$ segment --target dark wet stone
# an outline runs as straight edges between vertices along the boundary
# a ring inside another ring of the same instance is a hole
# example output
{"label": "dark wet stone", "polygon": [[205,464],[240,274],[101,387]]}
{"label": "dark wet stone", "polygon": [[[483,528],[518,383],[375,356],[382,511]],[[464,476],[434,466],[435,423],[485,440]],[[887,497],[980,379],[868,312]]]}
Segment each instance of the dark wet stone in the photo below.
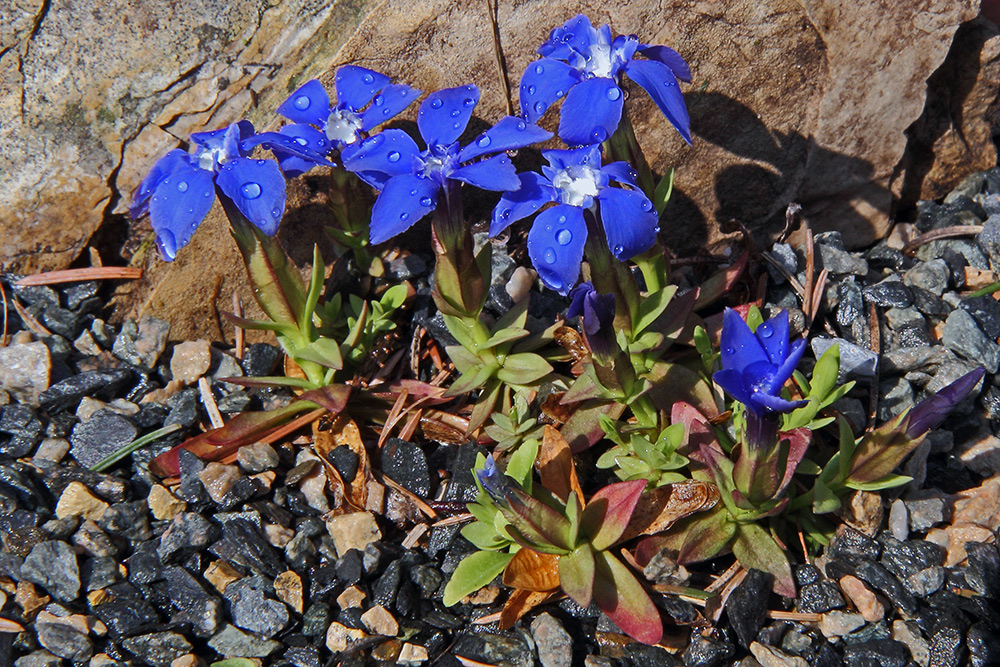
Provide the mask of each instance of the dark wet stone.
{"label": "dark wet stone", "polygon": [[130,583],[121,583],[105,588],[110,598],[91,608],[93,613],[108,627],[113,637],[126,636],[137,634],[143,630],[155,631],[160,623],[160,619],[155,610],[144,598],[142,592]]}
{"label": "dark wet stone", "polygon": [[920,597],[926,597],[939,590],[944,583],[946,576],[946,570],[942,567],[931,567],[920,571],[906,578],[903,583],[910,592]]}
{"label": "dark wet stone", "polygon": [[332,448],[327,457],[344,480],[352,480],[356,476],[359,464],[359,458],[356,453],[346,446]]}
{"label": "dark wet stone", "polygon": [[102,371],[90,371],[68,377],[52,385],[41,394],[39,400],[42,408],[54,411],[74,408],[85,395],[103,400],[109,400],[117,396],[120,390],[132,382],[135,374],[128,368],[119,368]]}
{"label": "dark wet stone", "polygon": [[424,275],[427,271],[427,263],[421,256],[411,254],[393,260],[388,264],[387,271],[389,276],[396,280],[409,280]]}
{"label": "dark wet stone", "polygon": [[415,444],[398,438],[390,438],[383,446],[381,452],[381,467],[383,474],[388,475],[391,479],[418,496],[425,498],[430,495],[430,479],[427,460],[422,448]]}
{"label": "dark wet stone", "polygon": [[1000,637],[993,626],[983,622],[978,622],[971,626],[967,634],[967,645],[969,653],[969,663],[971,667],[987,667],[1000,664]]}
{"label": "dark wet stone", "polygon": [[[625,651],[625,656],[628,661],[636,667],[675,667],[681,664],[674,656],[661,647],[657,646],[650,646],[637,643],[631,643],[626,646]],[[557,663],[546,663],[542,661],[544,667],[549,667],[549,664],[559,664]],[[539,645],[539,655],[541,658],[543,648]]]}
{"label": "dark wet stone", "polygon": [[506,664],[512,667],[529,667],[535,664],[531,649],[520,637],[483,632],[476,634],[466,634],[459,637],[453,648],[453,653],[479,661],[491,664]]}
{"label": "dark wet stone", "polygon": [[1000,303],[990,295],[964,299],[961,304],[961,308],[967,311],[975,320],[983,332],[990,338],[995,340],[1000,334]]}
{"label": "dark wet stone", "polygon": [[155,667],[170,667],[172,661],[192,651],[192,646],[183,635],[173,632],[157,632],[128,638],[122,642],[123,647],[141,660]]}
{"label": "dark wet stone", "polygon": [[914,597],[890,571],[878,563],[867,561],[858,565],[856,569],[856,576],[867,583],[874,587],[905,613],[911,615],[917,611],[917,603]]}
{"label": "dark wet stone", "polygon": [[284,354],[278,347],[265,343],[253,343],[245,348],[243,357],[240,363],[244,373],[248,376],[270,376]]}
{"label": "dark wet stone", "polygon": [[149,540],[152,535],[149,520],[148,504],[144,499],[128,503],[118,503],[111,505],[97,522],[103,529],[131,540],[141,541]]}
{"label": "dark wet stone", "polygon": [[995,373],[1000,365],[1000,347],[986,336],[980,328],[973,317],[965,310],[959,309],[953,311],[946,320],[941,339],[944,346],[966,359],[982,365],[991,373]]}
{"label": "dark wet stone", "polygon": [[338,613],[336,621],[349,628],[359,630],[365,630],[365,626],[362,620],[363,610],[358,608],[343,609]]}
{"label": "dark wet stone", "polygon": [[320,667],[321,663],[318,649],[311,647],[293,647],[288,649],[282,654],[282,658],[296,667]]}
{"label": "dark wet stone", "polygon": [[801,587],[798,599],[798,607],[800,612],[817,613],[823,613],[835,609],[842,608],[846,604],[837,585],[831,581],[819,581]]}
{"label": "dark wet stone", "polygon": [[912,540],[901,542],[883,533],[879,540],[883,547],[880,562],[898,578],[903,579],[929,567],[943,565],[945,554],[943,548],[936,544],[920,540]]}
{"label": "dark wet stone", "polygon": [[726,608],[730,622],[739,640],[740,645],[748,649],[750,645],[756,638],[767,618],[768,602],[774,581],[774,575],[751,568],[744,580],[733,591],[726,603]]}
{"label": "dark wet stone", "polygon": [[421,564],[413,567],[409,569],[409,575],[410,579],[420,590],[422,596],[426,599],[432,599],[440,588],[444,582],[445,578],[437,566],[430,564]]}
{"label": "dark wet stone", "polygon": [[293,570],[300,571],[304,571],[315,564],[319,560],[317,556],[318,552],[312,540],[303,533],[299,532],[293,538],[285,547],[285,560]]}
{"label": "dark wet stone", "polygon": [[836,320],[841,327],[849,328],[856,319],[864,314],[864,307],[861,288],[852,280],[847,280],[840,283],[837,287],[838,304],[836,312]]}
{"label": "dark wet stone", "polygon": [[[788,274],[795,276],[798,272],[798,258],[791,245],[782,243],[776,243],[771,247],[770,252],[771,256],[783,267]],[[772,266],[770,262],[766,262],[765,264],[774,282],[779,285],[787,283],[785,276]]]}
{"label": "dark wet stone", "polygon": [[85,662],[93,656],[93,644],[87,635],[78,631],[74,626],[47,617],[43,617],[35,622],[34,627],[38,637],[39,643],[53,654],[75,662]]}
{"label": "dark wet stone", "polygon": [[227,625],[208,641],[208,646],[225,658],[243,657],[248,658],[265,658],[281,648],[281,643],[273,640],[266,640],[241,630],[233,625]]}
{"label": "dark wet stone", "polygon": [[42,439],[44,432],[44,426],[30,407],[18,404],[13,404],[0,407],[0,433],[9,437],[0,437],[0,453],[16,458],[27,456]]}
{"label": "dark wet stone", "polygon": [[453,630],[463,626],[464,621],[456,616],[440,610],[435,609],[425,614],[422,620],[432,627],[447,630]]}
{"label": "dark wet stone", "polygon": [[457,501],[472,502],[478,493],[472,471],[475,466],[476,457],[478,453],[485,453],[485,449],[469,443],[456,446],[442,447],[437,451],[447,457],[446,467],[451,473],[450,483],[444,497],[445,501]]}
{"label": "dark wet stone", "polygon": [[913,305],[913,293],[901,280],[891,278],[867,287],[862,290],[865,301],[881,307],[894,307],[905,308]]}
{"label": "dark wet stone", "polygon": [[373,604],[381,605],[387,608],[391,608],[402,579],[402,567],[400,561],[393,561],[386,568],[373,587],[371,596]]}
{"label": "dark wet stone", "polygon": [[273,578],[283,571],[284,567],[274,548],[268,543],[260,530],[252,523],[244,519],[235,519],[223,525],[223,538],[211,546],[210,551],[217,556],[237,565],[245,567]]}
{"label": "dark wet stone", "polygon": [[187,551],[203,549],[215,540],[217,529],[210,521],[200,514],[193,512],[181,512],[174,516],[170,525],[161,536],[157,552],[162,562],[168,562]]}
{"label": "dark wet stone", "polygon": [[337,579],[342,583],[348,586],[357,583],[361,578],[364,572],[363,557],[361,553],[356,549],[350,549],[341,557],[336,562],[335,567]]}
{"label": "dark wet stone", "polygon": [[881,552],[881,547],[875,540],[849,527],[845,527],[842,533],[835,537],[829,548],[831,557],[849,560],[877,559]]}
{"label": "dark wet stone", "polygon": [[67,602],[74,600],[80,592],[80,572],[76,555],[72,548],[64,542],[52,540],[37,544],[25,559],[21,569],[21,577],[25,580],[41,585],[56,599]]}
{"label": "dark wet stone", "polygon": [[193,426],[198,420],[199,415],[198,410],[201,395],[197,389],[189,389],[180,392],[166,400],[169,411],[164,421],[164,427],[178,424],[186,428]]}
{"label": "dark wet stone", "polygon": [[287,607],[281,602],[265,596],[264,592],[253,587],[251,582],[244,579],[228,584],[224,594],[229,603],[229,609],[235,625],[265,637],[272,637],[286,627],[290,621]]}
{"label": "dark wet stone", "polygon": [[864,259],[851,253],[827,244],[817,243],[818,259],[817,270],[826,269],[830,274],[839,275],[850,274],[864,276],[868,271],[868,264]]}
{"label": "dark wet stone", "polygon": [[221,413],[226,414],[237,414],[249,409],[250,404],[253,400],[252,396],[243,390],[236,390],[229,394],[222,397],[217,401],[217,405]]}
{"label": "dark wet stone", "polygon": [[307,608],[303,616],[302,623],[302,634],[309,636],[324,636],[330,624],[330,609],[328,605],[321,603],[314,603]]}
{"label": "dark wet stone", "polygon": [[137,545],[132,554],[125,561],[128,571],[129,581],[135,585],[142,585],[149,584],[160,579],[163,572],[163,563],[157,551],[157,544],[151,541]]}
{"label": "dark wet stone", "polygon": [[178,453],[178,460],[180,476],[180,484],[176,494],[181,498],[189,503],[204,502],[208,500],[208,496],[201,481],[200,476],[205,467],[204,462],[195,454],[185,449],[181,449]]}
{"label": "dark wet stone", "polygon": [[980,594],[995,599],[1000,598],[1000,553],[995,545],[975,542],[969,542],[964,545],[968,555],[968,566],[965,572],[965,579],[970,588]]}
{"label": "dark wet stone", "polygon": [[870,270],[881,271],[886,269],[895,270],[902,269],[910,260],[900,250],[889,247],[883,243],[881,243],[862,254],[867,261]]}
{"label": "dark wet stone", "polygon": [[657,607],[665,611],[674,623],[681,625],[689,625],[695,623],[700,616],[696,608],[691,603],[673,596],[661,595],[659,596],[653,596],[653,600]]}
{"label": "dark wet stone", "polygon": [[952,627],[942,627],[933,632],[930,638],[930,664],[936,667],[957,667],[965,663],[966,652],[962,632]]}
{"label": "dark wet stone", "polygon": [[114,342],[112,352],[116,357],[148,372],[154,369],[157,361],[165,348],[170,328],[170,322],[151,317],[144,317],[137,323],[133,320],[128,320],[123,324],[120,332]]}
{"label": "dark wet stone", "polygon": [[[52,539],[65,541],[70,539],[80,525],[80,518],[75,516],[71,516],[60,519],[52,519],[44,523],[41,527],[42,533]],[[19,548],[15,548],[18,554],[23,550]],[[44,540],[36,540],[35,545],[39,542]],[[19,554],[25,556],[27,552]]]}
{"label": "dark wet stone", "polygon": [[735,653],[734,647],[727,642],[703,636],[697,632],[692,635],[689,645],[682,654],[683,664],[687,667],[721,667],[728,664]]}
{"label": "dark wet stone", "polygon": [[878,363],[878,355],[872,351],[840,338],[824,338],[816,337],[811,342],[811,347],[817,359],[830,348],[837,344],[840,352],[840,363],[839,376],[840,381],[852,378],[869,378],[874,377]]}
{"label": "dark wet stone", "polygon": [[905,645],[900,642],[889,639],[877,639],[846,646],[844,650],[844,666],[849,667],[906,667],[910,659],[909,651]]}
{"label": "dark wet stone", "polygon": [[895,346],[902,348],[912,348],[932,345],[933,341],[928,332],[926,324],[922,322],[909,322],[899,327],[895,332]]}
{"label": "dark wet stone", "polygon": [[96,557],[85,560],[81,569],[81,579],[87,592],[102,589],[117,583],[121,580],[121,576],[116,559],[108,557]]}
{"label": "dark wet stone", "polygon": [[124,416],[109,410],[103,410],[92,415],[90,419],[75,426],[70,436],[71,449],[70,453],[81,466],[88,468],[92,467],[107,457],[136,439],[138,431],[134,424]]}
{"label": "dark wet stone", "polygon": [[911,288],[913,295],[913,306],[925,316],[941,318],[945,318],[952,310],[950,306],[940,297],[920,288]]}
{"label": "dark wet stone", "polygon": [[88,555],[105,557],[118,555],[120,551],[119,547],[97,524],[90,520],[85,520],[71,539],[73,545]]}
{"label": "dark wet stone", "polygon": [[87,311],[87,308],[98,295],[99,289],[99,283],[96,281],[85,281],[69,284],[62,288],[63,296],[66,308],[76,311]]}
{"label": "dark wet stone", "polygon": [[948,264],[942,259],[935,259],[925,262],[920,262],[907,271],[904,276],[904,282],[907,286],[921,288],[938,296],[942,295],[947,288],[950,275]]}

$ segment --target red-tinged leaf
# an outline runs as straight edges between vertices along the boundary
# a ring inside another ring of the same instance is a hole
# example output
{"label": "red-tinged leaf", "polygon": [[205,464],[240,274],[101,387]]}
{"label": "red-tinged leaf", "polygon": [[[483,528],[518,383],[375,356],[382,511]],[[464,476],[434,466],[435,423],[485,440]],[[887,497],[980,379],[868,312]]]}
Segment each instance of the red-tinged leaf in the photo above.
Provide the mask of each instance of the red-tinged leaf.
{"label": "red-tinged leaf", "polygon": [[595,566],[594,553],[589,544],[585,543],[579,546],[569,554],[559,557],[558,564],[558,572],[560,585],[565,593],[584,609],[591,604],[595,574]]}
{"label": "red-tinged leaf", "polygon": [[505,517],[532,542],[541,547],[550,546],[563,550],[570,550],[576,546],[570,543],[571,527],[566,517],[544,503],[519,489],[512,489],[507,499],[511,509],[503,512]]}
{"label": "red-tinged leaf", "polygon": [[729,545],[736,533],[736,525],[723,505],[717,505],[712,511],[691,517],[675,524],[669,533],[683,536],[683,541],[678,554],[677,563],[685,564],[703,561],[721,554]]}
{"label": "red-tinged leaf", "polygon": [[719,447],[715,434],[706,417],[695,407],[688,403],[679,401],[671,407],[671,423],[684,423],[686,432],[685,445],[680,449],[685,452],[697,452],[702,445]]}
{"label": "red-tinged leaf", "polygon": [[537,464],[540,474],[542,486],[551,492],[563,502],[567,502],[570,493],[576,493],[581,505],[585,502],[577,476],[572,453],[567,442],[558,431],[550,425],[546,425],[544,429],[542,445],[538,455]]}
{"label": "red-tinged leaf", "polygon": [[593,590],[593,599],[601,610],[625,633],[636,640],[646,644],[657,644],[663,636],[663,626],[658,610],[639,581],[621,562],[607,552],[596,552],[594,556],[595,564],[595,574]]}
{"label": "red-tinged leaf", "polygon": [[716,395],[710,384],[694,371],[678,363],[658,362],[646,377],[653,385],[648,394],[655,407],[668,413],[678,401],[691,401],[700,412],[710,418],[719,414]]}
{"label": "red-tinged leaf", "polygon": [[304,392],[300,395],[299,399],[310,401],[334,414],[338,414],[344,410],[351,393],[351,385],[335,384]]}
{"label": "red-tinged leaf", "polygon": [[575,454],[591,447],[603,438],[604,432],[600,425],[599,418],[603,414],[615,421],[624,412],[625,406],[620,403],[594,399],[582,402],[579,407],[570,417],[561,430],[562,435],[566,439]]}
{"label": "red-tinged leaf", "polygon": [[368,395],[389,400],[394,400],[405,391],[411,397],[418,399],[423,399],[422,404],[427,405],[436,405],[448,402],[452,400],[444,395],[448,388],[429,384],[421,381],[402,379],[387,386],[382,386],[369,390]]}
{"label": "red-tinged leaf", "polygon": [[590,544],[595,550],[600,551],[610,548],[621,537],[629,523],[634,510],[647,484],[647,480],[641,479],[611,484],[601,489],[591,498],[582,512],[581,527],[583,534],[589,537]]}
{"label": "red-tinged leaf", "polygon": [[558,566],[559,555],[540,553],[531,549],[521,549],[513,557],[504,569],[502,580],[505,585],[518,589],[541,592],[554,590],[560,587],[560,576]]}
{"label": "red-tinged leaf", "polygon": [[696,288],[679,295],[675,295],[655,324],[655,330],[663,335],[666,342],[688,339],[693,331],[693,320],[691,316],[700,293],[700,288]]}
{"label": "red-tinged leaf", "polygon": [[805,455],[811,442],[811,431],[805,427],[782,433],[780,437],[788,439],[789,447],[787,462],[784,477],[776,494],[774,495],[781,495],[790,483],[798,467]]}
{"label": "red-tinged leaf", "polygon": [[706,280],[702,282],[700,294],[694,306],[694,310],[698,310],[714,302],[729,291],[746,268],[750,253],[744,252],[736,261],[721,270]]}
{"label": "red-tinged leaf", "polygon": [[178,454],[181,449],[188,450],[205,460],[218,460],[236,451],[243,446],[257,441],[287,424],[299,413],[317,408],[317,405],[309,401],[296,401],[284,407],[264,412],[246,412],[233,417],[225,426],[202,433],[167,451],[153,459],[148,468],[155,474],[163,478],[179,475]]}
{"label": "red-tinged leaf", "polygon": [[774,574],[775,579],[774,588],[775,592],[785,597],[794,598],[796,593],[790,565],[785,553],[770,534],[759,525],[752,523],[746,523],[739,526],[733,545],[734,555],[747,570],[753,568]]}
{"label": "red-tinged leaf", "polygon": [[863,437],[851,456],[847,480],[864,483],[881,479],[890,474],[908,454],[920,444],[926,434],[913,438],[906,435],[906,412],[880,426]]}

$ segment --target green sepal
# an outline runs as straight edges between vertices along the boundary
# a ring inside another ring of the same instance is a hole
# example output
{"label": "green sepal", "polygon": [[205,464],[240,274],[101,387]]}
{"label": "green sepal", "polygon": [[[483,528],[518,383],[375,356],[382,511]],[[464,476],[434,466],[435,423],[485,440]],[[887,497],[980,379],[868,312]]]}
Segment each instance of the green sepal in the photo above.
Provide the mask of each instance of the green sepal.
{"label": "green sepal", "polygon": [[671,196],[673,187],[675,171],[673,167],[669,167],[654,189],[652,202],[659,217],[662,215]]}
{"label": "green sepal", "polygon": [[788,557],[771,535],[756,523],[745,523],[739,525],[732,547],[734,555],[747,570],[752,568],[772,573],[775,577],[774,590],[781,596],[795,598],[795,586]]}
{"label": "green sepal", "polygon": [[640,302],[636,319],[633,325],[632,335],[634,340],[656,321],[669,305],[677,290],[677,285],[668,285],[662,289],[645,296]]}

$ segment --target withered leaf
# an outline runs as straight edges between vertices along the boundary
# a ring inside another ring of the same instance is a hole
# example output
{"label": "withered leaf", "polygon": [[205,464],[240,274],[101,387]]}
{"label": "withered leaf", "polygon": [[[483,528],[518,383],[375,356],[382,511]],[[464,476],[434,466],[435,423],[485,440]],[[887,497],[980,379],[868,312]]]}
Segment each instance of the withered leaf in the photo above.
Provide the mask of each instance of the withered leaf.
{"label": "withered leaf", "polygon": [[548,591],[544,592],[523,590],[515,590],[505,604],[498,624],[499,629],[504,630],[510,629],[519,619],[536,607],[547,602],[557,596],[556,592]]}
{"label": "withered leaf", "polygon": [[504,584],[511,587],[529,591],[551,591],[559,588],[559,578],[557,566],[558,556],[553,554],[543,554],[527,548],[523,548],[518,551],[505,568],[502,579]]}
{"label": "withered leaf", "polygon": [[651,535],[665,530],[677,521],[691,515],[714,507],[720,498],[718,489],[713,484],[697,481],[686,481],[663,486],[644,492],[635,508],[628,526],[619,541],[625,541],[641,535]]}
{"label": "withered leaf", "polygon": [[556,329],[553,334],[556,343],[565,349],[577,363],[589,359],[590,353],[582,336],[577,330],[567,326],[561,326]]}
{"label": "withered leaf", "polygon": [[570,492],[575,492],[582,508],[584,504],[584,498],[576,472],[572,453],[568,444],[556,428],[547,424],[544,429],[543,439],[537,462],[542,485],[565,503]]}

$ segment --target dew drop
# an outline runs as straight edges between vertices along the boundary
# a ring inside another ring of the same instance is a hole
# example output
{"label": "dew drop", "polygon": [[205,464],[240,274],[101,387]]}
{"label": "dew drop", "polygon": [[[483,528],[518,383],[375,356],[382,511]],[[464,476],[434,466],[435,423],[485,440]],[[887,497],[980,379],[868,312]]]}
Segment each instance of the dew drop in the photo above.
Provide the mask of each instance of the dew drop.
{"label": "dew drop", "polygon": [[277,207],[276,207],[272,209],[271,214],[273,218],[277,219],[281,217],[282,213],[281,209]]}
{"label": "dew drop", "polygon": [[254,182],[246,182],[241,187],[241,194],[247,199],[255,199],[261,195],[261,189],[260,185]]}
{"label": "dew drop", "polygon": [[384,116],[388,116],[391,112],[392,111],[388,108],[384,109],[383,108],[382,115]]}
{"label": "dew drop", "polygon": [[725,351],[728,355],[732,355],[736,353],[735,347],[731,346],[730,346],[725,349]]}
{"label": "dew drop", "polygon": [[614,87],[606,90],[606,95],[609,100],[614,101],[618,100],[621,96],[621,91],[618,87]]}
{"label": "dew drop", "polygon": [[531,96],[535,94],[537,89],[535,85],[529,85],[526,90],[528,95]]}
{"label": "dew drop", "polygon": [[443,101],[439,98],[435,98],[437,99],[432,100],[430,104],[431,108],[438,109],[442,107],[443,103]]}
{"label": "dew drop", "polygon": [[414,188],[415,189],[411,189],[410,194],[411,196],[415,196],[418,194],[418,190]]}
{"label": "dew drop", "polygon": [[263,166],[266,162],[267,161],[263,159],[259,159],[258,158],[257,163],[259,166]]}
{"label": "dew drop", "polygon": [[544,251],[543,255],[543,259],[546,263],[551,264],[555,264],[557,259],[556,251],[550,248]]}
{"label": "dew drop", "polygon": [[383,105],[385,100],[384,100],[383,94],[376,95],[373,101],[374,106],[379,107]]}
{"label": "dew drop", "polygon": [[403,213],[400,214],[399,218],[401,221],[405,221],[407,220],[409,216],[408,213],[403,212]]}
{"label": "dew drop", "polygon": [[482,136],[476,141],[476,145],[482,148],[488,147],[491,143],[491,138],[488,136]]}
{"label": "dew drop", "polygon": [[516,125],[516,129],[519,131],[523,131],[526,129],[526,125],[524,121],[519,120]]}
{"label": "dew drop", "polygon": [[457,118],[461,115],[461,111],[457,109],[456,109],[452,111],[450,115]]}
{"label": "dew drop", "polygon": [[505,219],[509,218],[512,209],[506,208],[502,210],[501,210],[499,214],[501,219]]}
{"label": "dew drop", "polygon": [[654,233],[657,233],[657,235],[660,231],[660,227],[658,226],[657,225],[654,229]]}
{"label": "dew drop", "polygon": [[205,191],[202,195],[206,198],[208,198],[212,196],[212,192],[208,191]]}
{"label": "dew drop", "polygon": [[379,134],[370,139],[370,147],[376,147],[380,145],[384,142],[384,135]]}
{"label": "dew drop", "polygon": [[453,129],[458,130],[461,128],[461,124],[458,122],[456,122],[452,124]]}
{"label": "dew drop", "polygon": [[560,89],[556,91],[556,97],[559,98],[563,97],[565,95],[565,91],[564,91]]}
{"label": "dew drop", "polygon": [[774,334],[772,326],[768,323],[764,323],[759,326],[758,331],[763,338],[770,338]]}
{"label": "dew drop", "polygon": [[556,239],[559,244],[564,246],[568,245],[572,242],[573,238],[572,233],[568,230],[564,229],[559,231],[556,236]]}
{"label": "dew drop", "polygon": [[677,84],[673,81],[665,81],[664,84],[664,86],[669,88],[674,86]]}
{"label": "dew drop", "polygon": [[596,128],[592,133],[592,137],[595,143],[603,142],[607,135],[606,131],[602,128]]}
{"label": "dew drop", "polygon": [[422,207],[428,208],[432,206],[433,201],[430,196],[425,196],[420,199],[420,203]]}
{"label": "dew drop", "polygon": [[311,104],[311,101],[309,97],[305,95],[300,95],[294,100],[293,104],[295,108],[300,110],[304,110],[308,109]]}
{"label": "dew drop", "polygon": [[535,66],[534,70],[536,74],[540,75],[544,73],[544,67],[540,64]]}
{"label": "dew drop", "polygon": [[613,254],[616,256],[620,256],[624,251],[624,247],[620,244],[616,244],[613,249]]}
{"label": "dew drop", "polygon": [[564,42],[569,42],[573,40],[574,39],[574,35],[572,32],[568,32],[564,34],[563,39]]}
{"label": "dew drop", "polygon": [[389,162],[394,163],[398,162],[400,159],[400,153],[396,151],[391,151],[393,152],[388,153],[386,157]]}
{"label": "dew drop", "polygon": [[[194,213],[194,209],[193,208],[189,208],[188,210],[188,214],[191,215],[195,214]],[[197,225],[197,223],[193,223],[193,226],[196,227]]]}
{"label": "dew drop", "polygon": [[294,139],[295,141],[298,145],[303,146],[308,146],[308,142],[305,138],[299,137]]}
{"label": "dew drop", "polygon": [[177,190],[182,193],[187,191],[188,189],[188,183],[185,181],[180,181],[177,185]]}
{"label": "dew drop", "polygon": [[366,84],[371,85],[374,81],[374,77],[370,74],[366,74],[362,77],[362,81]]}
{"label": "dew drop", "polygon": [[546,105],[541,102],[536,102],[533,107],[536,113],[541,114],[546,110]]}
{"label": "dew drop", "polygon": [[643,200],[641,204],[641,208],[645,211],[649,211],[652,209],[652,205],[650,201],[648,200]]}
{"label": "dew drop", "polygon": [[471,107],[475,105],[476,104],[476,100],[472,98],[466,98],[463,100],[463,104],[467,107]]}
{"label": "dew drop", "polygon": [[558,221],[560,224],[564,224],[566,221],[566,217],[564,216],[560,216],[558,220]]}

